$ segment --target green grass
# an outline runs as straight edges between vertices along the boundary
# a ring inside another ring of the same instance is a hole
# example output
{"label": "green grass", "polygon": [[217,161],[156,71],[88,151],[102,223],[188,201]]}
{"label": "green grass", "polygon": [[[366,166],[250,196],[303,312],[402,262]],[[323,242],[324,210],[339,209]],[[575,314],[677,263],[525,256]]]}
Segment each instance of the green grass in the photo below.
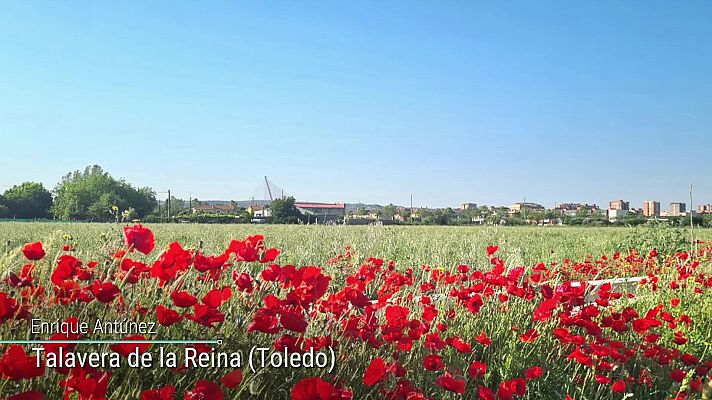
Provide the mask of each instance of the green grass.
{"label": "green grass", "polygon": [[[231,239],[240,239],[252,234],[264,234],[268,246],[280,248],[283,252],[279,262],[297,265],[322,265],[326,259],[340,253],[349,245],[360,255],[391,259],[417,266],[423,264],[450,268],[461,263],[478,264],[487,261],[485,250],[490,243],[499,245],[502,253],[510,263],[528,265],[535,262],[551,262],[565,259],[582,260],[588,255],[596,257],[625,249],[626,241],[635,246],[637,237],[644,244],[646,239],[659,247],[668,245],[669,235],[663,235],[657,242],[650,232],[628,228],[532,227],[453,227],[431,226],[340,226],[250,225],[148,224],[156,234],[158,249],[173,241],[178,241],[187,247],[202,248],[209,253],[221,253]],[[80,258],[90,258],[106,254],[102,251],[108,241],[112,243],[121,239],[121,225],[112,224],[62,223],[20,223],[0,222],[0,254],[11,253],[18,255],[18,247],[27,242],[41,240],[51,244],[72,242],[76,247]],[[712,229],[695,230],[697,239],[712,240]],[[681,231],[679,235],[687,242],[689,234]],[[71,241],[64,236],[69,234]]]}

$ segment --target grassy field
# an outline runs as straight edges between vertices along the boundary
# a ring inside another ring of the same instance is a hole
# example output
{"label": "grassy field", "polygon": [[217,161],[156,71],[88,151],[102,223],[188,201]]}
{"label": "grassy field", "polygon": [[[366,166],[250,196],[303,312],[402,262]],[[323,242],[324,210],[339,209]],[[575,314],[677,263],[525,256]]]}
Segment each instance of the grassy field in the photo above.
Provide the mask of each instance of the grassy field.
{"label": "grassy field", "polygon": [[[460,227],[210,225],[148,224],[156,238],[156,248],[150,255],[126,254],[151,266],[171,241],[178,241],[188,249],[199,249],[210,256],[224,253],[231,240],[264,234],[266,246],[280,249],[279,265],[318,265],[331,280],[328,292],[317,302],[295,305],[289,296],[305,288],[290,287],[289,279],[273,283],[260,274],[266,264],[238,262],[219,271],[213,280],[191,267],[163,285],[147,274],[133,285],[119,277],[120,259],[110,255],[123,247],[122,224],[0,223],[0,276],[5,277],[27,263],[20,249],[23,244],[41,240],[48,256],[36,262],[33,286],[46,286],[46,294],[28,298],[23,290],[5,285],[1,289],[25,304],[31,314],[46,319],[89,318],[155,320],[158,304],[188,314],[191,308],[177,309],[169,293],[186,290],[199,299],[214,288],[232,287],[233,295],[224,303],[211,308],[225,318],[212,329],[186,318],[159,331],[160,339],[199,338],[224,338],[223,350],[246,352],[251,345],[276,346],[278,340],[328,337],[339,342],[339,360],[334,373],[300,369],[249,371],[243,367],[244,382],[235,388],[223,387],[226,398],[306,399],[326,397],[294,397],[295,382],[315,376],[352,393],[354,399],[383,397],[384,391],[402,391],[402,398],[487,398],[486,387],[504,398],[533,367],[542,367],[544,375],[526,380],[526,394],[513,398],[562,399],[569,395],[576,399],[621,398],[628,392],[639,398],[667,398],[682,390],[699,397],[690,384],[697,378],[710,394],[709,377],[676,359],[688,353],[700,358],[699,365],[710,358],[712,310],[707,281],[678,276],[688,269],[710,276],[709,254],[691,259],[681,258],[680,251],[691,251],[690,231],[666,228]],[[671,313],[675,326],[653,328],[659,335],[660,352],[676,354],[671,365],[656,363],[657,354],[641,356],[647,345],[642,332],[634,331],[631,319],[625,321],[626,330],[594,332],[590,325],[566,325],[578,318],[584,295],[574,294],[565,277],[573,270],[582,277],[597,277],[587,269],[593,265],[609,270],[609,277],[653,273],[660,279],[660,287],[642,286],[634,296],[592,308],[589,323],[605,326],[626,307],[643,316],[659,307]],[[69,391],[73,400],[139,400],[144,389],[175,385],[177,399],[221,400],[220,395],[192,395],[200,378],[219,383],[226,369],[182,370],[156,369],[142,370],[112,369],[108,387],[94,390],[102,395],[78,395],[77,388],[61,385],[63,377],[47,372],[40,378],[0,381],[0,397],[32,390],[42,391],[48,399],[60,398]],[[49,281],[58,256],[70,253],[84,262],[100,261],[90,279],[67,278],[86,301],[61,302],[66,293]],[[270,313],[262,301],[269,294],[281,299],[279,315],[290,312],[304,313],[308,326],[301,334],[278,325],[278,333],[252,332],[246,327],[263,312]],[[574,363],[567,355],[575,348],[589,353],[591,347],[563,341],[551,332],[564,327],[601,347],[622,345],[630,354],[622,359],[613,355],[594,355],[590,365]],[[363,308],[351,307],[344,287],[355,288],[380,304],[374,307],[378,324],[373,333],[378,347],[364,333],[365,325],[349,334],[345,324],[349,318],[365,324]],[[373,385],[364,383],[365,370],[376,358],[398,364],[407,374],[404,378],[388,371]],[[566,324],[554,316],[533,320],[546,292],[544,286],[557,287],[556,308],[570,320]],[[118,283],[122,301],[96,302],[88,286],[94,280]],[[28,339],[26,317],[0,323],[1,338]],[[255,292],[239,292],[232,271],[248,273],[256,280]],[[475,271],[489,271],[500,263],[503,268],[495,277],[470,277],[457,266],[467,264]],[[426,332],[441,334],[448,344],[436,351],[423,345]],[[438,315],[422,326],[428,305],[419,299],[425,293],[432,297]],[[405,326],[383,315],[400,306],[409,314]],[[424,371],[424,358],[438,354],[445,366],[435,371]],[[471,375],[471,364],[480,361],[488,365],[487,373]],[[353,257],[337,263],[326,262],[350,247]],[[656,376],[653,386],[636,386],[635,382],[650,373]],[[712,230],[696,230],[695,240],[712,241]],[[688,373],[682,383],[670,379],[671,368]],[[525,342],[519,335],[531,329],[542,336]],[[467,380],[462,390],[442,377]],[[451,344],[454,337],[471,347],[468,352]],[[493,343],[485,347],[475,338],[485,333]],[[623,393],[612,389],[612,383],[623,380]],[[676,344],[678,330],[686,336],[686,344]],[[672,291],[667,283],[680,281],[684,287]],[[481,304],[470,303],[472,293],[485,299]],[[367,260],[368,256],[385,260],[383,267]],[[628,258],[628,248],[636,248],[642,255]],[[495,256],[487,255],[489,245],[499,245]],[[472,290],[457,300],[452,291]],[[549,267],[535,271],[532,266],[540,261]],[[543,285],[537,271],[548,271]],[[399,328],[406,336],[385,333]],[[395,260],[394,271],[386,269],[389,260]],[[595,262],[568,265],[565,260]],[[335,305],[346,307],[343,312],[330,309]],[[647,257],[656,248],[662,256]],[[81,371],[90,380],[100,376]],[[617,252],[624,254],[620,259],[611,257]],[[396,300],[387,300],[391,292]]]}
{"label": "grassy field", "polygon": [[[209,253],[220,253],[231,240],[254,234],[263,234],[270,245],[283,251],[279,262],[297,265],[323,265],[325,260],[343,252],[346,245],[351,246],[355,252],[364,256],[381,258],[415,266],[423,264],[442,267],[453,267],[461,263],[476,265],[488,262],[485,250],[488,245],[498,244],[508,264],[528,265],[537,262],[553,262],[565,259],[582,260],[588,255],[597,257],[632,247],[644,252],[654,247],[660,249],[678,246],[680,250],[689,249],[689,231],[683,230],[611,227],[601,228],[555,227],[453,227],[431,226],[383,226],[203,225],[149,224],[156,234],[158,249],[175,240],[187,247],[202,248]],[[19,257],[17,250],[23,243],[41,240],[49,244],[74,243],[80,258],[90,258],[105,254],[103,248],[121,240],[121,224],[57,223],[0,223],[0,253],[13,253]],[[712,229],[695,230],[695,239],[712,241]]]}

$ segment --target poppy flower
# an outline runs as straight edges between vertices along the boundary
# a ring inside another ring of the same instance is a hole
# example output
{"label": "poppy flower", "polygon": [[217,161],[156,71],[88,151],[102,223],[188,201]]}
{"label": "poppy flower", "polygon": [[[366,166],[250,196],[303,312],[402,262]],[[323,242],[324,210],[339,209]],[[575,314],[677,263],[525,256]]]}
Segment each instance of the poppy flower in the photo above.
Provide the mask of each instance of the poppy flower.
{"label": "poppy flower", "polygon": [[484,332],[483,330],[480,335],[474,339],[483,346],[488,346],[492,344],[492,343],[491,339],[486,336]]}
{"label": "poppy flower", "polygon": [[171,299],[176,306],[183,308],[193,307],[198,301],[196,297],[187,292],[183,291],[172,291],[170,295]]}
{"label": "poppy flower", "polygon": [[75,274],[82,264],[76,257],[69,255],[63,254],[65,255],[61,255],[57,261],[57,266],[51,275],[51,282],[58,286],[61,286],[65,280],[71,279]]}
{"label": "poppy flower", "polygon": [[280,252],[278,249],[274,248],[270,248],[270,249],[265,250],[260,260],[261,263],[265,263],[272,262],[279,256]]}
{"label": "poppy flower", "polygon": [[108,303],[112,302],[115,298],[119,296],[121,290],[114,283],[110,282],[102,282],[96,279],[90,289],[94,295],[97,300],[103,303]]}
{"label": "poppy flower", "polygon": [[175,391],[175,387],[171,385],[158,388],[145,390],[141,392],[140,400],[174,400]]}
{"label": "poppy flower", "polygon": [[517,378],[501,382],[498,389],[497,394],[498,399],[503,400],[508,400],[513,398],[513,396],[526,396],[526,381],[522,378]]}
{"label": "poppy flower", "polygon": [[687,375],[687,372],[683,370],[679,369],[675,369],[671,371],[670,376],[673,381],[680,383],[684,380]]}
{"label": "poppy flower", "polygon": [[613,391],[617,393],[623,393],[627,390],[627,386],[624,380],[621,379],[617,381],[611,386],[612,391]]}
{"label": "poppy flower", "polygon": [[243,374],[241,369],[236,369],[228,373],[222,377],[220,381],[222,385],[228,388],[234,388],[240,385],[243,379]]}
{"label": "poppy flower", "polygon": [[365,372],[363,377],[363,381],[366,386],[372,386],[376,384],[382,380],[386,372],[385,363],[383,359],[379,357],[375,359],[370,363]]}
{"label": "poppy flower", "polygon": [[225,253],[234,253],[236,261],[252,262],[260,260],[259,259],[260,252],[264,250],[264,237],[261,235],[253,235],[242,241],[232,240],[229,245]]}
{"label": "poppy flower", "polygon": [[[152,344],[147,342],[142,343],[117,343],[110,346],[111,350],[119,354],[124,357],[128,357],[132,353],[137,352],[140,354],[145,353],[150,348]],[[147,339],[144,336],[138,335],[132,335],[123,338],[122,340],[127,341],[143,341]]]}
{"label": "poppy flower", "polygon": [[7,349],[5,353],[0,360],[0,376],[6,379],[20,380],[21,379],[30,379],[44,375],[45,370],[44,365],[37,367],[37,359],[33,356],[28,356],[22,346],[15,344],[11,344]]}
{"label": "poppy flower", "polygon": [[109,381],[112,375],[112,372],[103,372],[87,368],[78,367],[70,370],[65,380],[59,382],[65,389],[65,398],[72,398],[74,393],[78,394],[79,399],[104,399],[108,390]]}
{"label": "poppy flower", "polygon": [[436,371],[440,370],[444,368],[444,363],[442,358],[438,355],[434,354],[430,354],[423,359],[423,366],[425,370],[430,371]]}
{"label": "poppy flower", "polygon": [[333,385],[319,377],[313,377],[309,378],[305,378],[296,383],[292,389],[290,395],[290,400],[331,400],[337,392]]}
{"label": "poppy flower", "polygon": [[184,400],[225,400],[224,393],[220,387],[212,381],[206,380],[198,380],[195,385],[193,389],[189,391],[185,394]]}
{"label": "poppy flower", "polygon": [[447,372],[436,380],[436,385],[446,390],[461,394],[464,394],[465,390],[466,383],[464,379],[454,377]]}
{"label": "poppy flower", "polygon": [[6,400],[41,400],[45,399],[45,395],[41,392],[32,390],[33,391],[28,391],[7,397]]}
{"label": "poppy flower", "polygon": [[521,342],[526,343],[531,343],[535,341],[540,335],[536,329],[530,329],[519,337]]}
{"label": "poppy flower", "polygon": [[245,292],[249,294],[253,292],[254,288],[254,280],[251,275],[245,272],[239,272],[235,271],[233,274],[233,280],[237,286],[238,290],[242,292]]}
{"label": "poppy flower", "polygon": [[291,312],[285,311],[283,310],[280,314],[280,322],[284,328],[290,330],[294,332],[303,333],[306,331],[308,324],[301,313]]}
{"label": "poppy flower", "polygon": [[14,316],[17,310],[17,301],[9,296],[4,292],[0,292],[0,322],[6,321]]}
{"label": "poppy flower", "polygon": [[495,245],[491,245],[487,247],[487,255],[491,257],[492,255],[498,251],[499,247],[500,246]]}
{"label": "poppy flower", "polygon": [[482,386],[478,386],[478,396],[480,400],[495,400],[495,396],[493,392],[488,387]]}
{"label": "poppy flower", "polygon": [[152,265],[150,272],[151,277],[159,279],[162,286],[166,282],[176,279],[179,273],[186,271],[193,262],[193,256],[191,252],[185,249],[177,242],[172,242],[169,245],[167,250],[162,253],[159,257]]}
{"label": "poppy flower", "polygon": [[486,373],[487,369],[487,365],[485,363],[478,361],[473,361],[468,368],[468,375],[470,378],[475,379],[483,377]]}
{"label": "poppy flower", "polygon": [[123,228],[126,247],[130,249],[134,249],[146,255],[150,253],[155,247],[155,240],[153,232],[149,229],[139,224],[140,225],[126,226]]}
{"label": "poppy flower", "polygon": [[230,287],[225,287],[222,289],[212,289],[202,298],[201,302],[206,305],[213,308],[217,308],[219,307],[232,296],[232,291]]}
{"label": "poppy flower", "polygon": [[196,304],[193,308],[193,314],[186,314],[184,317],[208,328],[213,328],[215,323],[219,323],[225,321],[225,315],[215,308],[211,307],[201,304]]}
{"label": "poppy flower", "polygon": [[157,319],[159,323],[164,326],[170,326],[176,323],[181,321],[183,319],[182,315],[175,311],[161,305],[157,305],[155,310]]}
{"label": "poppy flower", "polygon": [[454,348],[459,352],[462,353],[470,353],[472,350],[472,346],[458,337],[453,337],[450,344]]}
{"label": "poppy flower", "polygon": [[33,261],[40,260],[45,257],[46,253],[43,247],[42,242],[38,241],[37,242],[29,243],[23,245],[22,250],[23,255],[29,260]]}
{"label": "poppy flower", "polygon": [[525,378],[528,380],[532,380],[537,378],[541,376],[543,374],[544,370],[539,366],[533,366],[526,370],[525,374]]}

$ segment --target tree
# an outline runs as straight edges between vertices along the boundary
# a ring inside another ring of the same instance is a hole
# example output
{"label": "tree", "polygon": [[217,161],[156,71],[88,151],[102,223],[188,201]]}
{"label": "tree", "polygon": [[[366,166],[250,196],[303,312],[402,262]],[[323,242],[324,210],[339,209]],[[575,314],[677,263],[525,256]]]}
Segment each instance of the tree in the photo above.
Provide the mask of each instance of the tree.
{"label": "tree", "polygon": [[0,218],[6,218],[10,216],[10,212],[6,204],[4,196],[0,193]]}
{"label": "tree", "polygon": [[398,209],[397,206],[396,206],[391,203],[383,207],[383,215],[386,217],[391,218],[396,215]]}
{"label": "tree", "polygon": [[14,186],[3,194],[5,206],[10,216],[17,218],[26,219],[45,218],[49,217],[49,211],[52,204],[52,198],[51,194],[41,183],[31,182],[25,182],[18,186]]}
{"label": "tree", "polygon": [[107,173],[98,165],[88,167],[83,171],[75,171],[65,175],[55,189],[55,201],[51,211],[58,219],[88,219],[98,221],[105,221],[118,220],[121,215],[133,218],[141,218],[147,215],[157,207],[157,202],[154,191],[150,188],[135,188],[123,180],[117,180]]}
{"label": "tree", "polygon": [[306,220],[304,216],[296,207],[294,197],[288,197],[286,198],[281,198],[273,200],[269,207],[271,212],[272,222],[276,223],[291,224]]}

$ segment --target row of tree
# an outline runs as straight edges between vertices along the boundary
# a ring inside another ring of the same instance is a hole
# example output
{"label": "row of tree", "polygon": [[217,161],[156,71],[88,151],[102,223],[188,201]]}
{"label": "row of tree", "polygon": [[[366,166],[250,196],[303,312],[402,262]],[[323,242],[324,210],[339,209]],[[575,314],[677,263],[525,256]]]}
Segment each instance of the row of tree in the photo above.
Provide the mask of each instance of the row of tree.
{"label": "row of tree", "polygon": [[150,188],[135,188],[124,180],[114,178],[97,165],[87,167],[84,171],[74,171],[64,176],[51,193],[40,183],[26,182],[8,189],[0,197],[0,218],[37,219],[53,218],[63,220],[88,220],[97,221],[128,220],[145,217],[155,210],[158,204],[155,192]]}

